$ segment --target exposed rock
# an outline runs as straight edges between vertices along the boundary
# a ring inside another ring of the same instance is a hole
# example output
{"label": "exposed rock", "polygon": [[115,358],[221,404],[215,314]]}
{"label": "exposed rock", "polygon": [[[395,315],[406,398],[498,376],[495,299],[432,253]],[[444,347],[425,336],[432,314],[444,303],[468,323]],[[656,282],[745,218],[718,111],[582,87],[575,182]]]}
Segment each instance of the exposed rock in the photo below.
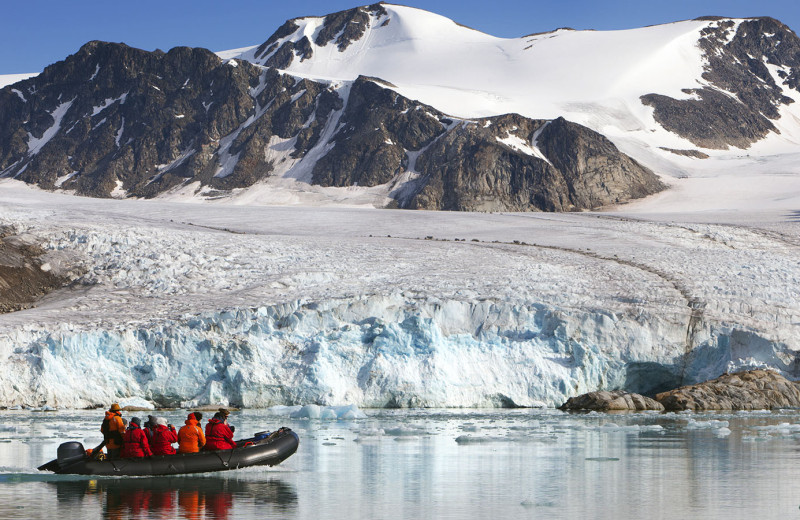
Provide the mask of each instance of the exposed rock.
{"label": "exposed rock", "polygon": [[367,78],[359,78],[352,86],[346,108],[339,122],[341,130],[335,134],[332,141],[336,146],[313,167],[313,183],[325,186],[373,186],[388,183],[407,166],[406,150],[417,151],[431,143],[435,138],[444,133],[447,123],[451,122],[446,116],[431,108],[403,97]]}
{"label": "exposed rock", "polygon": [[424,176],[425,184],[401,201],[401,207],[447,210],[526,211],[533,209],[545,211],[567,211],[594,208],[648,195],[663,190],[664,186],[652,172],[621,152],[603,136],[587,128],[559,118],[552,121],[526,119],[516,113],[457,124],[419,156],[416,167]]}
{"label": "exposed rock", "polygon": [[335,39],[339,51],[344,51],[349,45],[363,36],[370,22],[370,15],[377,17],[384,16],[388,14],[380,2],[369,6],[355,8],[327,15],[324,20],[323,26],[315,38],[315,44],[323,47]]}
{"label": "exposed rock", "polygon": [[617,390],[619,391],[597,391],[570,398],[559,409],[566,410],[622,411],[627,410],[632,411],[642,411],[647,410],[660,411],[664,411],[664,406],[655,400],[638,394]]}
{"label": "exposed rock", "polygon": [[[723,19],[703,30],[699,43],[707,63],[702,76],[711,86],[684,90],[695,98],[678,100],[663,95],[649,94],[641,97],[644,104],[654,107],[655,120],[665,128],[687,138],[698,146],[714,149],[726,149],[730,146],[746,148],[771,132],[779,132],[772,122],[779,117],[779,106],[794,102],[782,92],[782,86],[800,91],[800,40],[792,30],[771,17],[742,20],[737,28],[735,21]],[[769,69],[768,64],[777,67],[778,84]]]}
{"label": "exposed rock", "polygon": [[706,159],[710,157],[709,155],[705,153],[698,150],[692,149],[675,149],[664,147],[659,147],[663,150],[667,151],[676,155],[695,158],[700,159]]}
{"label": "exposed rock", "polygon": [[754,370],[732,374],[726,374],[714,380],[658,394],[655,398],[669,411],[691,410],[695,411],[714,410],[766,410],[780,408],[800,408],[800,387],[777,373],[767,370]]}
{"label": "exposed rock", "polygon": [[44,250],[37,246],[31,237],[15,235],[11,229],[3,227],[0,231],[0,313],[13,312],[31,307],[42,297],[53,290],[63,287],[79,276],[83,271],[79,268],[65,272],[59,269],[54,269],[52,265],[43,259]]}

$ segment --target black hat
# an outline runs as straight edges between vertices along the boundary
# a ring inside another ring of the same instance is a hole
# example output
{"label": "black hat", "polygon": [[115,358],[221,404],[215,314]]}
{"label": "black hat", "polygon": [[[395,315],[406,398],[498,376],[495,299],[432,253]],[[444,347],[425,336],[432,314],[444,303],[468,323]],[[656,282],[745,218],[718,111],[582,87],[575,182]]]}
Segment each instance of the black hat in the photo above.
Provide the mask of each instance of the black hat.
{"label": "black hat", "polygon": [[132,417],[130,420],[130,422],[137,425],[137,426],[141,426],[141,419],[138,417]]}

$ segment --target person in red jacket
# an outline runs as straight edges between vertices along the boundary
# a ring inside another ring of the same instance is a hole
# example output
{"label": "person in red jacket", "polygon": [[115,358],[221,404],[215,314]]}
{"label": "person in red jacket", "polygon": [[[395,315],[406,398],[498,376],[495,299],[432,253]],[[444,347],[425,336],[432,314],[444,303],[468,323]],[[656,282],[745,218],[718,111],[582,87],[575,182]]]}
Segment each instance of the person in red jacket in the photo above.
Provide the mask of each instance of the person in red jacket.
{"label": "person in red jacket", "polygon": [[141,428],[141,419],[137,417],[132,417],[128,428],[123,436],[122,458],[130,458],[151,456],[152,454],[146,434]]}
{"label": "person in red jacket", "polygon": [[167,425],[167,419],[160,417],[155,420],[156,425],[153,431],[151,442],[152,446],[152,451],[154,455],[171,455],[177,453],[172,444],[178,441],[176,430],[171,424]]}
{"label": "person in red jacket", "polygon": [[227,415],[221,411],[216,413],[206,426],[206,431],[205,435],[206,439],[204,450],[224,450],[236,448],[236,444],[233,440],[233,432],[227,423]]}

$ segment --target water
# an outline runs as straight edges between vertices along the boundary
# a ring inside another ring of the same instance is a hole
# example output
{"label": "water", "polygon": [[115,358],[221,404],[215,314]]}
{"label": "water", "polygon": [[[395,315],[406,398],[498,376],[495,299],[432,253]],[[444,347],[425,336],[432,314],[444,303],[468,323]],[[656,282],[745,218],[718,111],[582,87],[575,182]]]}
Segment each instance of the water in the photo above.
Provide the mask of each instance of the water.
{"label": "water", "polygon": [[[102,478],[60,476],[38,472],[35,467],[53,458],[57,445],[64,440],[80,440],[88,447],[100,442],[101,411],[0,411],[0,519],[174,518],[201,519],[283,518],[292,519],[338,518],[359,519],[452,518],[586,518],[609,519],[642,518],[800,518],[800,466],[800,412],[709,414],[567,414],[551,410],[367,410],[368,419],[343,421],[297,420],[263,411],[234,412],[230,419],[241,435],[285,425],[299,432],[301,443],[297,453],[276,468],[249,468],[225,473],[163,478]],[[163,412],[173,424],[181,424],[186,412]]]}

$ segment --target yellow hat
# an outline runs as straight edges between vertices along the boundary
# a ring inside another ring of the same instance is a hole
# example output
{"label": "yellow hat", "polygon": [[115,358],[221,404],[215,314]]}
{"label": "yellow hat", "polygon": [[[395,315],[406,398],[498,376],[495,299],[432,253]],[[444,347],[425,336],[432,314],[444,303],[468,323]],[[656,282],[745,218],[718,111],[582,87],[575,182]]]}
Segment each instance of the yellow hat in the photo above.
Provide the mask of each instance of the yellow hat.
{"label": "yellow hat", "polygon": [[109,411],[113,412],[120,411],[121,409],[118,403],[113,403],[110,408]]}

